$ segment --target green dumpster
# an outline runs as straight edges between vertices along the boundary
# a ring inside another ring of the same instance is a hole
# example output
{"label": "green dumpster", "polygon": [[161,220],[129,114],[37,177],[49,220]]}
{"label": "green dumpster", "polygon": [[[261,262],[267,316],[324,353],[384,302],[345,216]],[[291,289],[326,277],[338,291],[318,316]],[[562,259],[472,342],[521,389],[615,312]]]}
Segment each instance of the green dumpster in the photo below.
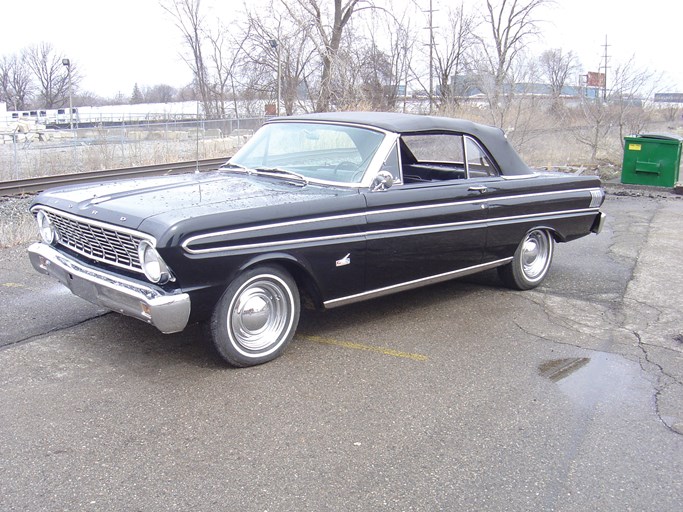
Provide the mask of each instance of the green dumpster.
{"label": "green dumpster", "polygon": [[636,136],[625,137],[624,153],[621,182],[625,184],[634,184],[667,187],[673,187],[678,180],[681,157],[681,144],[683,139],[675,135],[641,134]]}

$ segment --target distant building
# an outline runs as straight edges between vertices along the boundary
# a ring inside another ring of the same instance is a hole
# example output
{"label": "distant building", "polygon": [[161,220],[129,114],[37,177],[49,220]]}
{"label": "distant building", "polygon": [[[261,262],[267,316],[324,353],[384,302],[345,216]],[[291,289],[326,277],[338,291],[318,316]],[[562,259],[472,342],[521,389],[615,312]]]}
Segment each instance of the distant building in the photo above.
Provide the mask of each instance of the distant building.
{"label": "distant building", "polygon": [[[451,85],[454,96],[466,99],[475,99],[485,97],[485,92],[481,84],[486,81],[491,82],[491,78],[476,76],[478,75],[456,75],[451,77]],[[523,82],[504,86],[503,94],[507,95],[511,94],[518,95],[549,97],[552,95],[552,90],[549,84],[530,82]],[[577,99],[583,97],[593,99],[599,98],[600,93],[600,89],[596,87],[565,85],[562,89],[560,97],[567,99]]]}
{"label": "distant building", "polygon": [[655,93],[654,98],[654,103],[683,103],[683,93]]}

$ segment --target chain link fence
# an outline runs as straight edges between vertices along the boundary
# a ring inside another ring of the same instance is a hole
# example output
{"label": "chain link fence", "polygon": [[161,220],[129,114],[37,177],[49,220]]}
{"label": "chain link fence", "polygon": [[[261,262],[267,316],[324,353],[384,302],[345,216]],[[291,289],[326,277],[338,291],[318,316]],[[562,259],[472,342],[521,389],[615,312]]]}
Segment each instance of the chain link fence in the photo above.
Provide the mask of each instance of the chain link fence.
{"label": "chain link fence", "polygon": [[73,129],[48,129],[39,125],[21,124],[0,134],[0,181],[4,181],[59,174],[75,173],[85,171],[132,167],[211,158],[230,157],[264,122],[266,118],[197,120],[172,120],[161,122],[140,122],[103,125],[75,125]]}

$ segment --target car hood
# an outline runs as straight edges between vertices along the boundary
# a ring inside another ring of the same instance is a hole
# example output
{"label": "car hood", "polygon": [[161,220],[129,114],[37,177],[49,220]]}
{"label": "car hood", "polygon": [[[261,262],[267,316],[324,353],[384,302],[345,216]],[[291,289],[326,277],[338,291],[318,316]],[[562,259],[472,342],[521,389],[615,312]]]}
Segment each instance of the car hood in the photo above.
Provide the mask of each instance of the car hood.
{"label": "car hood", "polygon": [[250,176],[220,171],[124,180],[52,189],[41,194],[34,200],[33,204],[42,204],[79,216],[132,229],[138,229],[145,220],[154,219],[153,224],[171,225],[184,220],[220,213],[266,207],[278,207],[289,204],[324,199],[339,195],[356,194],[355,190],[332,187],[305,186],[282,179],[259,176]]}

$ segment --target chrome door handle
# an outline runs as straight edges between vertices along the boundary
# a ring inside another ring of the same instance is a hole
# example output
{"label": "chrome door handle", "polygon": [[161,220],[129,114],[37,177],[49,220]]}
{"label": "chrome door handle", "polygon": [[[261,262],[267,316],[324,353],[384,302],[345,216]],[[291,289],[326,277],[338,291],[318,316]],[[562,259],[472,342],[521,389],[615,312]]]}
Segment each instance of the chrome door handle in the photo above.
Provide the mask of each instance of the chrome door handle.
{"label": "chrome door handle", "polygon": [[487,187],[485,186],[470,186],[468,189],[468,191],[472,191],[476,192],[483,193],[487,191]]}

